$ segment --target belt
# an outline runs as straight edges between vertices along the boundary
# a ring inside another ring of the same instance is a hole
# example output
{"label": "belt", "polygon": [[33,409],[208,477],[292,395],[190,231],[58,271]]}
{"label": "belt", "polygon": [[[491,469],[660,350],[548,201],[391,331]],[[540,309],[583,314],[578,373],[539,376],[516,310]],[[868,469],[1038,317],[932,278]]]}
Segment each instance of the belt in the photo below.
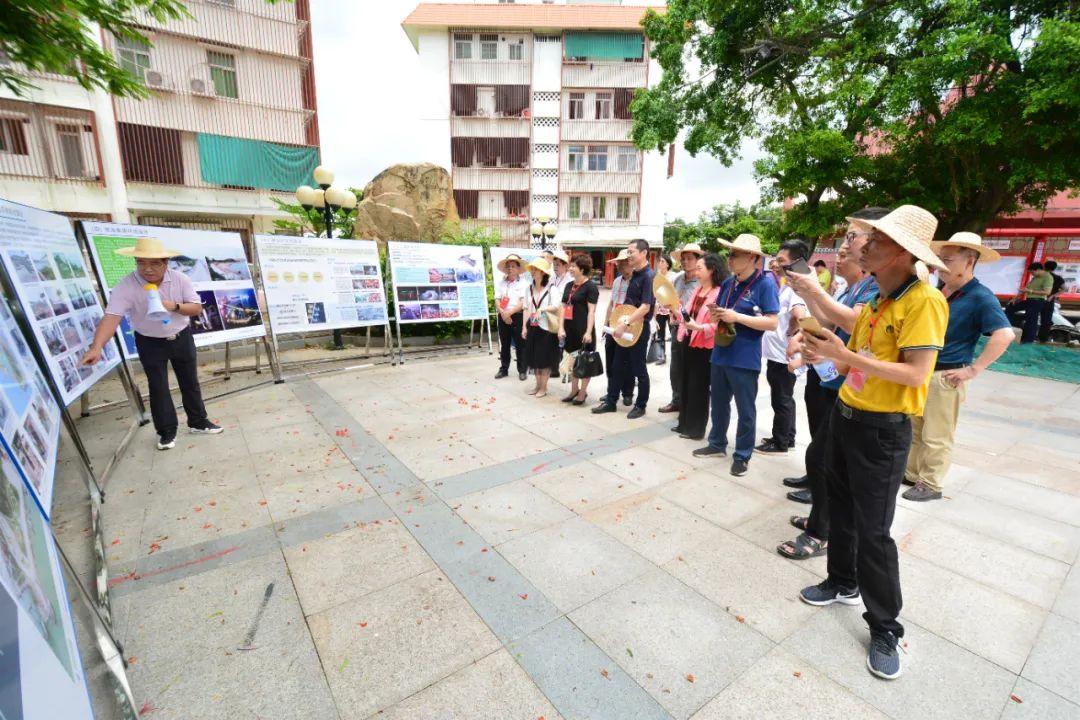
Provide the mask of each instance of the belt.
{"label": "belt", "polygon": [[965,362],[951,363],[946,363],[938,362],[935,366],[935,372],[939,371],[943,371],[961,369],[968,366],[970,363]]}
{"label": "belt", "polygon": [[878,426],[889,426],[908,421],[909,417],[903,413],[886,413],[865,411],[853,408],[837,398],[835,405],[837,412],[846,419],[871,425]]}
{"label": "belt", "polygon": [[137,332],[133,333],[137,336],[145,340],[158,341],[174,341],[191,328],[186,327],[185,328],[171,336],[165,337],[161,337],[147,336]]}

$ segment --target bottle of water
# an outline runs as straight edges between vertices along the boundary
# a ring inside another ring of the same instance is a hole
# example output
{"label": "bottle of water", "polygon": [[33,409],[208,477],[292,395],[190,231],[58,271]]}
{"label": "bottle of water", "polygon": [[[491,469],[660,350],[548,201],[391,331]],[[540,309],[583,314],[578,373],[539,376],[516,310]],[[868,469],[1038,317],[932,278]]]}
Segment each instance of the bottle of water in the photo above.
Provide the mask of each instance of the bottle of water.
{"label": "bottle of water", "polygon": [[840,375],[833,361],[827,359],[811,365],[817,373],[821,382],[828,382],[837,379]]}

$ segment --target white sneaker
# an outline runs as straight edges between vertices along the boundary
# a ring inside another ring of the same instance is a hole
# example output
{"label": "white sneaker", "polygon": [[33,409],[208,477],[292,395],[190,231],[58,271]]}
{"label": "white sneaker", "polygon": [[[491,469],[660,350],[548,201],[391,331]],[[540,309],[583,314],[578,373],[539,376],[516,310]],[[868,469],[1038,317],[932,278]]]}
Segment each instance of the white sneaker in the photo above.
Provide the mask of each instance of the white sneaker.
{"label": "white sneaker", "polygon": [[171,437],[167,438],[164,436],[159,436],[157,443],[157,450],[166,450],[171,449],[175,447],[175,434]]}

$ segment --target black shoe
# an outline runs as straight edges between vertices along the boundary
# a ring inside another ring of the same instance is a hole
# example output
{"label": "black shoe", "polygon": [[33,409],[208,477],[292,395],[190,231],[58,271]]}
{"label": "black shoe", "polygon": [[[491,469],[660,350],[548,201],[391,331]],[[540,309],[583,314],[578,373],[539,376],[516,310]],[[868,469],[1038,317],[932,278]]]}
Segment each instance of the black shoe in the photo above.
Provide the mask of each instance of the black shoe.
{"label": "black shoe", "polygon": [[208,420],[204,420],[202,423],[196,426],[189,426],[189,432],[193,434],[219,434],[223,432],[223,428]]}
{"label": "black shoe", "polygon": [[847,605],[858,605],[861,601],[861,596],[858,589],[845,588],[827,579],[819,584],[804,588],[800,593],[800,598],[808,604],[816,606],[825,606],[835,603],[839,603]]}
{"label": "black shoe", "polygon": [[643,417],[645,414],[645,408],[636,406],[629,411],[627,415],[627,419],[634,420]]}
{"label": "black shoe", "polygon": [[616,412],[617,408],[613,405],[603,400],[601,403],[591,409],[592,414],[600,414],[607,413]]}
{"label": "black shoe", "polygon": [[172,432],[172,433],[160,435],[157,444],[157,450],[167,450],[175,447],[176,432]]}
{"label": "black shoe", "polygon": [[780,444],[775,440],[771,438],[767,438],[762,443],[755,447],[755,451],[765,454],[783,454],[787,452],[788,448]]}
{"label": "black shoe", "polygon": [[812,496],[809,489],[802,489],[787,493],[788,499],[799,503],[808,504],[812,504]]}
{"label": "black shoe", "polygon": [[659,408],[658,412],[663,413],[669,413],[678,412],[679,408],[676,404],[672,402],[665,405]]}
{"label": "black shoe", "polygon": [[524,371],[519,371],[518,376],[520,381],[524,381],[527,377],[527,373]]}
{"label": "black shoe", "polygon": [[809,479],[807,475],[804,475],[800,477],[789,477],[782,480],[782,485],[792,488],[804,488],[809,486]]}
{"label": "black shoe", "polygon": [[508,371],[504,369],[500,369],[495,375],[495,379],[500,379],[504,378],[508,376]]}
{"label": "black shoe", "polygon": [[748,462],[736,456],[734,456],[730,471],[732,475],[737,477],[745,474],[748,470]]}
{"label": "black shoe", "polygon": [[684,433],[680,433],[679,437],[685,439],[693,440],[698,441],[704,439],[704,434],[700,435],[691,435]]}
{"label": "black shoe", "polygon": [[692,451],[692,455],[696,457],[726,457],[726,450],[714,448],[710,445]]}
{"label": "black shoe", "polygon": [[676,426],[669,429],[672,430],[670,431],[677,433],[682,433],[682,429],[680,427]]}
{"label": "black shoe", "polygon": [[570,403],[576,399],[577,393],[575,392],[563,398],[560,402],[566,403]]}
{"label": "black shoe", "polygon": [[871,644],[867,657],[867,666],[870,672],[879,678],[890,680],[900,677],[902,670],[898,649],[898,639],[891,631],[871,630]]}
{"label": "black shoe", "polygon": [[942,498],[942,492],[932,490],[927,486],[919,482],[913,487],[905,491],[901,496],[908,501],[924,502]]}
{"label": "black shoe", "polygon": [[624,396],[622,400],[623,404],[623,405],[628,407],[632,405],[633,404],[633,400],[632,396]]}

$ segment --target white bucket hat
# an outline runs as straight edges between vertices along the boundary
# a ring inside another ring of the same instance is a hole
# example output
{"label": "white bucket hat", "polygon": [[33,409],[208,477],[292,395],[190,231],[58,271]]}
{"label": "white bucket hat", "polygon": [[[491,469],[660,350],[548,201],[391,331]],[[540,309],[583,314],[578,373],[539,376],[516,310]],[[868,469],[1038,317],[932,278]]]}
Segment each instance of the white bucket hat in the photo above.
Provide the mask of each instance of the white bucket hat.
{"label": "white bucket hat", "polygon": [[936,241],[930,244],[935,253],[948,246],[958,247],[973,250],[979,253],[979,261],[984,262],[994,262],[1000,259],[1000,254],[995,250],[984,245],[981,236],[972,232],[962,231],[953,234],[947,241]]}
{"label": "white bucket hat", "polygon": [[719,244],[724,247],[733,250],[755,254],[764,257],[765,254],[761,247],[761,240],[755,235],[743,233],[736,237],[734,241],[719,240]]}
{"label": "white bucket hat", "polygon": [[928,266],[941,269],[946,268],[930,247],[939,221],[928,211],[915,205],[902,205],[880,219],[871,220],[848,217],[847,221],[855,227],[878,230]]}

